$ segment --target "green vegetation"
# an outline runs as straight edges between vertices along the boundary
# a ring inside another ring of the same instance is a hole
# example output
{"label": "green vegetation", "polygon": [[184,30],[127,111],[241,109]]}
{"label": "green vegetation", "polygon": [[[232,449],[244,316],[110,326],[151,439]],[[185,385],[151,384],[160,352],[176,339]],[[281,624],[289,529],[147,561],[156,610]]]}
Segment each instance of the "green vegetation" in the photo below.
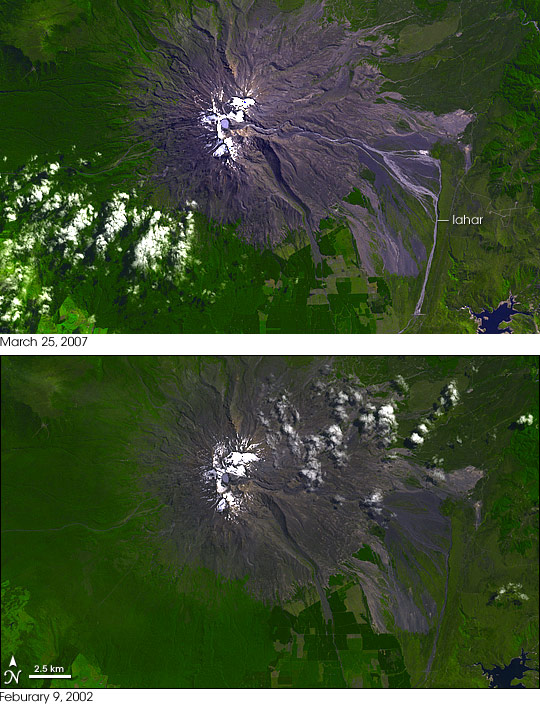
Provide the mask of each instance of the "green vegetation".
{"label": "green vegetation", "polygon": [[[483,408],[489,407],[492,418],[489,432],[482,434],[479,427],[467,429],[463,417],[459,420],[450,416],[459,412],[459,406],[452,411],[444,427],[436,431],[417,454],[426,458],[436,452],[443,458],[446,470],[469,463],[485,468],[485,475],[475,489],[473,497],[480,513],[479,523],[470,502],[446,499],[440,511],[450,517],[452,528],[452,546],[449,563],[448,601],[441,625],[435,659],[427,681],[420,678],[412,684],[433,687],[484,687],[488,684],[476,662],[507,664],[523,650],[535,653],[538,636],[538,406],[535,393],[529,386],[530,373],[538,380],[538,359],[516,361],[513,372],[514,377],[512,397],[498,404],[494,394],[489,401],[495,373],[474,380],[474,396],[479,396]],[[428,640],[404,632],[400,638],[409,672],[418,672],[429,655]],[[531,413],[535,420],[533,425],[520,428],[513,422],[513,414]],[[474,422],[483,411],[474,403],[469,407],[466,422]],[[537,687],[538,675],[530,672],[524,682],[526,687]],[[457,431],[462,439],[463,446],[455,443]]]}
{"label": "green vegetation", "polygon": [[[538,333],[540,296],[537,284],[540,272],[537,237],[540,226],[540,214],[536,194],[538,190],[538,57],[540,50],[540,36],[532,21],[540,19],[538,2],[511,2],[515,11],[510,33],[508,24],[492,23],[485,37],[494,32],[506,36],[489,40],[485,50],[491,52],[492,42],[499,42],[507,58],[489,71],[468,67],[467,75],[474,79],[481,73],[486,78],[471,88],[464,80],[459,88],[467,87],[474,96],[480,83],[486,96],[479,95],[478,117],[468,131],[467,137],[472,146],[472,166],[463,176],[462,158],[442,152],[443,186],[440,208],[441,218],[454,214],[483,215],[482,226],[456,226],[441,224],[440,241],[430,277],[424,310],[426,317],[410,328],[408,332],[476,332],[476,326],[463,306],[469,306],[476,314],[486,307],[495,308],[512,293],[519,303],[516,309],[531,312],[532,316],[515,315],[509,327],[516,333]],[[432,90],[427,86],[420,100],[427,107],[432,106]],[[448,74],[448,81],[457,80],[459,70]],[[466,38],[466,22],[464,18],[460,43]],[[443,92],[446,98],[459,93],[455,89]]]}
{"label": "green vegetation", "polygon": [[373,209],[368,198],[358,189],[356,187],[348,196],[344,198],[344,201],[356,205],[360,205],[366,208],[373,213]]}
{"label": "green vegetation", "polygon": [[[454,546],[451,556],[449,571],[450,577],[447,608],[439,637],[439,647],[427,685],[431,687],[487,687],[479,667],[473,667],[477,661],[503,664],[518,656],[522,647],[526,651],[534,652],[538,638],[538,572],[536,567],[538,556],[538,490],[531,487],[530,500],[521,500],[524,487],[517,478],[523,471],[522,459],[514,454],[511,461],[507,456],[500,465],[493,467],[479,489],[479,498],[482,502],[483,519],[477,530],[472,533],[469,527],[472,520],[471,511],[463,505],[455,504],[450,511]],[[519,501],[525,514],[515,518],[513,529],[518,531],[521,519],[533,526],[527,546],[517,538],[509,545],[501,541],[509,515],[499,515],[497,507],[507,496],[510,501]],[[496,601],[499,591],[516,581],[525,598]],[[528,673],[525,687],[537,687],[538,673]],[[538,432],[536,428],[536,463],[538,463]],[[511,488],[508,482],[509,476],[513,476]]]}
{"label": "green vegetation", "polygon": [[343,22],[347,22],[354,31],[362,27],[369,26],[373,23],[377,16],[378,12],[378,0],[361,0],[360,2],[353,0],[330,0],[325,6],[325,20],[329,22],[339,21]]}
{"label": "green vegetation", "polygon": [[410,686],[410,678],[405,668],[399,643],[393,635],[374,631],[366,598],[358,583],[347,581],[342,577],[337,585],[325,590],[332,617],[331,622],[325,622],[319,600],[311,603],[312,594],[303,590],[291,604],[273,610],[271,622],[274,637],[280,653],[271,667],[271,686],[279,688],[313,688],[317,687],[334,688],[350,687],[373,688],[401,688]]}
{"label": "green vegetation", "polygon": [[18,650],[26,636],[32,633],[34,622],[32,618],[26,613],[25,608],[30,598],[30,594],[27,590],[20,587],[12,587],[9,580],[5,580],[1,586],[1,626],[2,642],[6,652],[14,653]]}
{"label": "green vegetation", "polygon": [[353,557],[355,557],[360,560],[365,560],[373,563],[380,566],[381,562],[379,556],[374,552],[370,546],[364,544],[357,552],[353,553]]}
{"label": "green vegetation", "polygon": [[432,48],[457,31],[459,24],[459,16],[457,13],[448,18],[428,25],[417,25],[411,24],[406,26],[401,32],[399,36],[399,48],[401,53],[426,51]]}
{"label": "green vegetation", "polygon": [[[514,431],[511,443],[502,460],[498,479],[500,491],[498,498],[493,501],[490,512],[490,519],[499,526],[499,547],[502,554],[513,552],[523,555],[530,554],[538,540],[538,495],[539,491],[538,458],[538,432],[536,427],[527,426]],[[538,418],[540,408],[536,407],[530,409],[534,418]]]}
{"label": "green vegetation", "polygon": [[[114,195],[103,205],[104,178],[89,176],[100,169],[104,158],[98,156],[80,167],[75,175],[60,158],[58,170],[52,173],[50,165],[31,162],[28,168],[6,178],[0,188],[8,216],[15,211],[15,201],[25,198],[28,203],[13,220],[6,218],[0,252],[0,263],[6,295],[1,305],[4,331],[55,332],[223,332],[240,331],[248,333],[321,332],[363,333],[376,331],[377,322],[392,307],[391,293],[382,277],[367,277],[358,257],[355,241],[348,227],[335,220],[324,220],[319,245],[323,263],[316,269],[308,239],[294,233],[274,251],[258,249],[238,238],[234,226],[219,226],[206,222],[200,214],[145,207],[145,197],[133,191]],[[48,193],[43,197],[43,207],[34,214],[32,204],[41,189],[49,189],[55,205],[48,208]],[[103,232],[115,220],[121,223],[113,235],[103,238]],[[156,233],[152,218],[158,217],[164,229]],[[25,243],[19,247],[17,236]],[[141,240],[147,243],[141,252]]]}

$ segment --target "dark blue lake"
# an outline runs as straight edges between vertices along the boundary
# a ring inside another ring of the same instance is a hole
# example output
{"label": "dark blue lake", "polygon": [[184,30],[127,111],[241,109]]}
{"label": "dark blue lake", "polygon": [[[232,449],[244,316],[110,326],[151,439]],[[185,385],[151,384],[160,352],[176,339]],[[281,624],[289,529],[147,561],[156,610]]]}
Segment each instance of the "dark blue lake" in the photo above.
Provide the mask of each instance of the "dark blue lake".
{"label": "dark blue lake", "polygon": [[491,669],[486,669],[482,663],[475,663],[475,665],[480,665],[484,674],[488,679],[490,683],[488,688],[525,688],[524,683],[512,684],[513,679],[522,679],[526,671],[536,670],[536,668],[528,667],[526,663],[532,660],[526,656],[528,655],[522,648],[520,657],[512,659],[508,665],[500,666],[496,665]]}
{"label": "dark blue lake", "polygon": [[478,334],[503,334],[509,332],[508,328],[499,329],[500,324],[504,322],[510,322],[513,315],[532,315],[532,313],[515,310],[515,298],[511,295],[508,301],[502,302],[497,308],[492,311],[485,309],[478,313],[473,313],[476,318],[480,321],[480,326],[478,330]]}

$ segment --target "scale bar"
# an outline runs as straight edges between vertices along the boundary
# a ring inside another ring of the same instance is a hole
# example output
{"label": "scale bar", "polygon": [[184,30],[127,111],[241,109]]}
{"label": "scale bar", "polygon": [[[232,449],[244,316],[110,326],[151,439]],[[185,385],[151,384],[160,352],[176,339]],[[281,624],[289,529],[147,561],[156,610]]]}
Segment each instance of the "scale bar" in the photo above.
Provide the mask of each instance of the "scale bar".
{"label": "scale bar", "polygon": [[35,674],[29,675],[29,679],[71,679],[72,675],[70,674]]}

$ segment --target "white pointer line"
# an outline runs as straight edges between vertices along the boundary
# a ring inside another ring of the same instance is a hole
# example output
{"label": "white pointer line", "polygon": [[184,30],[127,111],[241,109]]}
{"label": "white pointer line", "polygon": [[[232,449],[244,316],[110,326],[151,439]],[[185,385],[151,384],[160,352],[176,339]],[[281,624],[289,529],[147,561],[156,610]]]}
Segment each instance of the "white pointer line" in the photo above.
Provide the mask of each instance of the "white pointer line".
{"label": "white pointer line", "polygon": [[448,222],[451,220],[447,219],[437,219],[437,222]]}
{"label": "white pointer line", "polygon": [[71,679],[72,675],[70,674],[36,674],[32,675],[28,675],[29,679]]}

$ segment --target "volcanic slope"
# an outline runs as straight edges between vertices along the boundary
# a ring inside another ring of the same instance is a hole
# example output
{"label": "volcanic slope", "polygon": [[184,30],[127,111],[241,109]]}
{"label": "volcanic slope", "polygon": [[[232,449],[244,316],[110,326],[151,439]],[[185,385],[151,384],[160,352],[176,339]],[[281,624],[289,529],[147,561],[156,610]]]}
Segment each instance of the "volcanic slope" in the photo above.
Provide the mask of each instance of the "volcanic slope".
{"label": "volcanic slope", "polygon": [[[411,460],[410,454],[451,418],[469,384],[449,379],[431,387],[433,397],[424,417],[408,416],[417,423],[403,440],[405,447],[394,451],[400,435],[399,414],[407,403],[409,388],[402,378],[367,385],[355,374],[337,375],[331,361],[322,360],[300,370],[276,359],[265,358],[255,361],[228,360],[220,365],[206,365],[196,372],[176,373],[162,386],[169,401],[159,426],[153,424],[135,445],[151,489],[168,508],[163,532],[165,553],[178,565],[195,562],[234,579],[250,573],[249,586],[257,594],[270,600],[277,592],[282,599],[291,598],[299,585],[327,585],[330,576],[343,569],[351,575],[363,574],[363,584],[376,625],[385,628],[380,596],[385,593],[395,624],[404,630],[428,632],[440,607],[441,592],[430,593],[429,581],[416,579],[409,566],[413,555],[428,571],[443,574],[450,547],[450,522],[439,510],[443,500],[468,496],[483,473],[466,463],[447,476],[435,457],[427,463],[430,471]],[[381,570],[350,559],[359,545],[366,545],[379,556]],[[385,544],[376,537],[378,525],[388,531]],[[403,589],[403,579],[413,591]]]}
{"label": "volcanic slope", "polygon": [[158,175],[181,205],[195,201],[210,218],[226,222],[240,221],[240,232],[250,240],[275,246],[291,230],[305,229],[310,236],[316,263],[322,261],[313,235],[320,223],[355,188],[361,198],[342,207],[342,215],[350,224],[366,270],[374,274],[369,245],[374,242],[388,272],[416,276],[427,254],[421,239],[431,236],[437,216],[437,204],[441,186],[439,162],[429,153],[436,141],[456,141],[473,117],[462,109],[439,115],[408,106],[400,94],[383,89],[385,78],[380,68],[395,41],[388,33],[395,21],[353,30],[346,24],[327,21],[324,4],[308,3],[293,13],[277,13],[270,3],[247,1],[238,6],[218,1],[202,8],[193,8],[191,20],[180,14],[155,36],[163,62],[159,73],[145,71],[133,92],[142,96],[133,103],[142,115],[138,123],[142,136],[158,147]]}

